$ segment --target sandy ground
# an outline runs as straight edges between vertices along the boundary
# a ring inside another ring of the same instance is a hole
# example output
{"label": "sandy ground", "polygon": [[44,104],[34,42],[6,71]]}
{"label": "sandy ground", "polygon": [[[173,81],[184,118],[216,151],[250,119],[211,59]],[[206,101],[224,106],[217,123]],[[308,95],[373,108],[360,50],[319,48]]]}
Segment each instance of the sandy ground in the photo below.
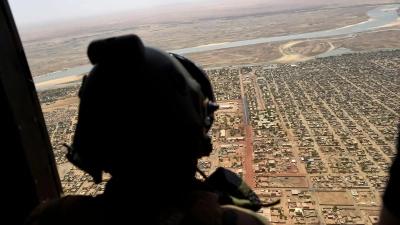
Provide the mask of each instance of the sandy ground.
{"label": "sandy ground", "polygon": [[49,81],[39,83],[34,86],[38,87],[50,85],[59,84],[67,83],[75,81],[78,81],[82,79],[83,75],[73,75],[75,76],[64,77],[66,78],[61,78]]}
{"label": "sandy ground", "polygon": [[292,51],[303,56],[305,56],[309,58],[313,58],[315,56],[320,55],[318,54],[329,52],[337,48],[332,42],[333,41],[335,40],[337,41],[341,39],[331,39],[332,41],[324,40],[314,40],[302,42],[296,44],[292,46],[291,47]]}
{"label": "sandy ground", "polygon": [[60,178],[64,177],[72,168],[74,166],[70,163],[66,163],[57,165],[57,168]]}
{"label": "sandy ground", "polygon": [[213,46],[218,45],[228,44],[230,42],[223,42],[221,43],[215,43],[204,45],[194,47],[196,48],[209,46]]}
{"label": "sandy ground", "polygon": [[388,8],[380,10],[384,12],[392,11],[395,11],[399,8],[395,7],[392,7],[394,8]]}
{"label": "sandy ground", "polygon": [[[233,4],[231,0],[226,4],[229,0],[224,0],[204,5],[200,11],[199,7],[183,8],[165,11],[161,15],[159,11],[136,13],[128,15],[116,15],[105,18],[90,19],[83,21],[66,23],[61,26],[54,27],[50,26],[44,29],[21,29],[20,34],[31,70],[34,77],[60,70],[60,68],[71,68],[89,64],[86,53],[87,47],[91,40],[134,33],[140,36],[145,44],[167,50],[171,50],[196,46],[213,45],[245,40],[333,29],[366,21],[369,17],[365,14],[371,7],[365,6],[366,2],[359,0],[352,1],[351,3],[340,0],[333,0],[328,3],[315,0],[304,1],[300,3],[296,0],[270,1],[255,0],[243,1],[235,0],[238,4]],[[252,53],[247,51],[245,46],[244,51],[237,53],[231,52],[220,59],[213,57],[211,61],[205,63],[210,65],[214,63],[235,64],[229,62],[265,63],[267,58],[274,60],[280,58],[282,54],[270,56],[271,51],[269,47],[255,50],[260,56],[252,57]],[[377,4],[381,0],[375,0],[370,3]]]}
{"label": "sandy ground", "polygon": [[298,62],[307,61],[312,59],[315,57],[306,57],[301,55],[295,54],[293,55],[286,55],[272,62],[281,63],[285,63]]}
{"label": "sandy ground", "polygon": [[[204,68],[209,68],[221,66],[226,66],[256,64],[291,63],[305,61],[313,59],[317,55],[331,51],[338,48],[347,48],[354,51],[366,51],[378,48],[396,48],[400,47],[399,35],[400,35],[400,19],[385,30],[379,30],[357,34],[351,37],[344,38],[340,36],[323,39],[319,39],[301,40],[285,42],[277,42],[238,47],[218,50],[186,54],[185,56],[189,58]],[[41,83],[36,85],[37,86],[60,84],[76,81],[82,79],[82,75],[77,75]],[[216,45],[222,43],[214,43],[210,45]],[[398,27],[399,29],[392,29]]]}
{"label": "sandy ground", "polygon": [[[266,3],[262,1],[255,0],[251,3],[259,2],[258,8],[248,2],[229,6],[231,11],[222,10],[225,6],[220,5],[218,10],[210,6],[216,12],[223,12],[223,14],[217,13],[212,18],[190,15],[189,11],[184,10],[186,14],[178,16],[182,18],[192,18],[184,23],[160,24],[149,26],[135,26],[122,19],[120,24],[116,24],[111,34],[104,32],[109,30],[111,25],[109,23],[101,25],[97,23],[96,27],[84,27],[93,22],[78,27],[74,23],[63,25],[63,31],[53,30],[44,38],[38,30],[29,32],[21,31],[28,59],[33,76],[49,72],[60,70],[60,68],[73,67],[89,64],[86,54],[86,47],[91,40],[104,37],[134,33],[138,34],[145,43],[165,49],[176,49],[195,46],[210,46],[224,44],[234,41],[252,39],[273,36],[333,29],[340,29],[371,21],[365,13],[372,8],[364,5],[367,1],[354,1],[350,2],[334,0],[338,5],[326,7],[308,2],[304,5],[292,5],[289,0],[278,3]],[[376,48],[387,48],[400,46],[398,34],[386,32],[373,34],[357,34],[356,38],[331,37],[323,39],[277,42],[195,53],[185,55],[204,68],[210,68],[222,66],[243,65],[253,64],[260,65],[275,63],[290,63],[311,60],[317,55],[342,47],[357,51],[364,51]],[[38,84],[37,87],[67,83],[81,79],[78,75]],[[393,23],[383,26],[384,29],[400,29],[400,20]],[[354,5],[362,3],[362,6],[341,8],[341,4]],[[273,10],[268,8],[269,4],[280,5]],[[282,11],[269,13],[281,7]],[[369,3],[377,4],[382,1],[377,0]],[[307,4],[317,8],[306,8]],[[239,14],[243,11],[249,11],[245,14]],[[297,16],[288,16],[295,12]],[[204,19],[193,20],[200,17]],[[386,10],[397,10],[395,8]],[[264,12],[259,14],[260,10]]]}
{"label": "sandy ground", "polygon": [[280,46],[279,50],[282,54],[283,56],[280,58],[274,61],[274,62],[281,63],[298,62],[302,61],[306,61],[311,59],[314,57],[307,57],[296,53],[292,51],[291,47],[297,44],[303,42],[301,41],[292,41],[294,42],[290,42],[282,46]]}
{"label": "sandy ground", "polygon": [[352,202],[346,192],[316,192],[316,195],[318,199],[320,205],[352,205]]}
{"label": "sandy ground", "polygon": [[283,56],[271,62],[273,63],[285,63],[298,62],[307,61],[313,59],[316,55],[334,50],[335,46],[331,42],[327,42],[320,40],[309,40],[305,41],[301,40],[299,41],[292,41],[280,46],[279,50]]}
{"label": "sandy ground", "polygon": [[54,110],[54,109],[62,107],[76,103],[80,102],[78,97],[71,97],[73,98],[63,99],[65,100],[60,100],[52,104],[48,105],[42,105],[42,110],[43,112],[50,111]]}
{"label": "sandy ground", "polygon": [[397,20],[397,21],[391,23],[381,26],[380,27],[380,28],[384,28],[396,26],[400,26],[400,16]]}
{"label": "sandy ground", "polygon": [[372,18],[369,19],[366,21],[359,23],[346,26],[336,29],[338,30],[351,27],[356,26],[370,22],[374,21],[374,19],[370,19]]}
{"label": "sandy ground", "polygon": [[378,48],[400,48],[400,26],[398,30],[389,30],[375,31],[367,33],[360,33],[355,37],[333,43],[337,46],[338,45],[342,47],[350,49],[354,51],[365,51],[372,50]]}

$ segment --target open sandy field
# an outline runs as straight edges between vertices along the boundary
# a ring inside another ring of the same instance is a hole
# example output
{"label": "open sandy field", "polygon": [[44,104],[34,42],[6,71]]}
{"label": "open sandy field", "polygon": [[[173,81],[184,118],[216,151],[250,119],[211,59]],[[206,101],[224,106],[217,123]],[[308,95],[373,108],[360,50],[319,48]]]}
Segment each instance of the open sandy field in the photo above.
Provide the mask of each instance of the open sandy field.
{"label": "open sandy field", "polygon": [[362,33],[357,35],[356,37],[333,43],[339,47],[344,47],[350,49],[354,51],[365,51],[377,48],[400,48],[400,25],[398,30],[384,30],[376,31],[368,33]]}
{"label": "open sandy field", "polygon": [[379,48],[400,48],[400,27],[396,30],[392,29],[388,30],[379,30],[367,33],[361,33],[349,38],[342,38],[338,37],[333,39],[319,40],[305,40],[285,42],[278,42],[245,46],[220,50],[186,54],[187,56],[200,65],[206,68],[210,67],[236,65],[259,64],[289,63],[309,60],[320,54],[331,51],[338,48],[346,48],[355,51],[364,51],[373,50]]}
{"label": "open sandy field", "polygon": [[313,41],[303,41],[305,42],[300,41],[290,46],[290,51],[297,55],[308,58],[316,56],[319,54],[331,51],[335,49],[336,47],[329,40],[325,42],[316,40],[317,41],[311,40]]}
{"label": "open sandy field", "polygon": [[[133,12],[117,15],[112,15],[96,18],[69,22],[62,25],[50,25],[34,28],[20,28],[20,32],[32,74],[36,76],[53,72],[65,68],[71,68],[83,65],[89,64],[86,54],[87,46],[91,41],[96,39],[127,34],[138,34],[146,44],[156,46],[166,50],[170,50],[244,40],[317,31],[339,28],[366,21],[370,18],[365,13],[378,4],[397,2],[389,0],[371,0],[365,1],[357,0],[349,2],[342,0],[333,0],[328,2],[315,0],[299,1],[292,0],[274,1],[251,0],[247,1],[231,0],[222,0],[201,5],[182,6],[141,12]],[[326,51],[332,45],[325,43],[314,43],[306,49],[301,50],[304,54],[299,53],[291,54],[285,54],[286,50],[281,46],[289,43],[273,43],[260,46],[246,46],[241,49],[234,49],[214,51],[210,53],[205,52],[189,56],[199,61],[201,65],[213,66],[235,64],[263,63],[277,60],[284,62],[296,60],[308,60],[310,56]],[[199,6],[203,10],[198,10]]]}
{"label": "open sandy field", "polygon": [[272,177],[271,179],[270,177],[269,183],[270,187],[283,187],[302,188],[307,188],[308,186],[307,179],[304,177]]}
{"label": "open sandy field", "polygon": [[351,200],[346,192],[316,192],[316,195],[318,199],[319,204],[322,205],[352,205],[352,201]]}
{"label": "open sandy field", "polygon": [[60,100],[52,104],[46,105],[41,105],[43,113],[44,112],[51,111],[57,108],[63,107],[76,103],[80,102],[78,97],[70,97],[72,98],[63,99],[65,100]]}
{"label": "open sandy field", "polygon": [[57,84],[69,83],[74,81],[78,81],[82,80],[83,75],[75,75],[73,76],[72,76],[56,79],[50,81],[42,82],[36,85],[36,87],[40,87],[45,86]]}

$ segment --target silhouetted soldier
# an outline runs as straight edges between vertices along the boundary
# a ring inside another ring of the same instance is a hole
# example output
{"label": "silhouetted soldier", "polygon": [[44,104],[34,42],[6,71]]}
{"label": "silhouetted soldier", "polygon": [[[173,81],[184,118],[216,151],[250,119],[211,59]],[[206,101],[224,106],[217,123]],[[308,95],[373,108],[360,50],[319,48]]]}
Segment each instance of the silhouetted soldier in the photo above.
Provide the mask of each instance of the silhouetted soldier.
{"label": "silhouetted soldier", "polygon": [[218,109],[208,77],[203,70],[187,59],[181,56],[143,45],[135,34],[91,42],[88,48],[88,56],[94,66],[89,75],[84,77],[81,89],[79,93],[80,101],[77,126],[72,145],[69,149],[67,157],[73,164],[90,174],[96,183],[102,182],[102,172],[108,172],[112,176],[106,186],[104,193],[95,197],[89,196],[67,196],[38,206],[29,217],[26,224],[97,224],[255,224],[268,224],[267,220],[256,213],[262,206],[257,196],[241,179],[231,172],[220,168],[203,182],[195,178],[198,158],[209,155],[212,150],[211,140],[207,134],[212,125],[214,112]]}

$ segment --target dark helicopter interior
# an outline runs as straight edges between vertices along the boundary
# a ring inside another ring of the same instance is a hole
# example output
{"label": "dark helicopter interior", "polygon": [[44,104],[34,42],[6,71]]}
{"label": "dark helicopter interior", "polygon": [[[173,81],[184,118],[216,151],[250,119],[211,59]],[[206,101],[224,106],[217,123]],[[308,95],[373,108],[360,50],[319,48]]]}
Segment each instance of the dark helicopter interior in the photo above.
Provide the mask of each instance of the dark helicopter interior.
{"label": "dark helicopter interior", "polygon": [[61,196],[62,191],[49,138],[47,133],[43,116],[24,52],[14,20],[7,1],[0,1],[0,44],[1,48],[0,55],[0,118],[1,140],[3,156],[3,171],[11,171],[4,174],[4,179],[13,184],[4,186],[6,195],[4,204],[7,205],[7,213],[3,213],[5,221],[14,221],[13,224],[21,224],[34,207],[41,202]]}

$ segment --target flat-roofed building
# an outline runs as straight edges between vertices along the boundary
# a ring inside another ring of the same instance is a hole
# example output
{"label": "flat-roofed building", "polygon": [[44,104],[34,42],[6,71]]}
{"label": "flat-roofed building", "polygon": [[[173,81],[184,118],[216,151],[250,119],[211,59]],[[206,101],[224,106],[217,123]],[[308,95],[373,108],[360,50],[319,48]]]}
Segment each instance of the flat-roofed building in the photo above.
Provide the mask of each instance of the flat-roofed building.
{"label": "flat-roofed building", "polygon": [[232,105],[220,105],[219,108],[221,110],[225,109],[229,109],[233,108]]}
{"label": "flat-roofed building", "polygon": [[226,135],[226,130],[220,130],[220,137],[225,137]]}

